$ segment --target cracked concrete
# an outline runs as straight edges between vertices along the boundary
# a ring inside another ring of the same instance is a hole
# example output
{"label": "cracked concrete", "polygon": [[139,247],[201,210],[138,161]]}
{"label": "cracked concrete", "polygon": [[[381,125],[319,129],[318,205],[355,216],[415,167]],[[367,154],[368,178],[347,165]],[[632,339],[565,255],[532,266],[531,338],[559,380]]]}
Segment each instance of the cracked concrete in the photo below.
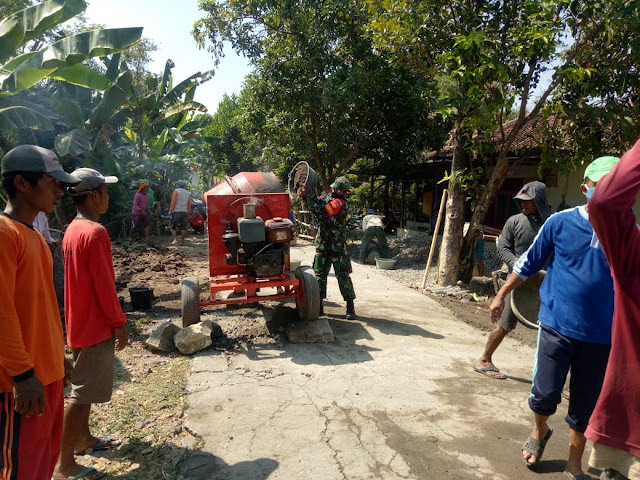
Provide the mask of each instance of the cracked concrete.
{"label": "cracked concrete", "polygon": [[[567,408],[564,402],[550,422],[556,430],[537,473],[525,468],[519,451],[530,432],[532,417],[527,405],[534,351],[507,338],[496,355],[510,378],[500,382],[473,372],[473,366],[483,349],[487,336],[455,318],[452,313],[425,296],[398,284],[369,267],[354,265],[353,279],[358,297],[356,303],[357,321],[347,321],[335,278],[331,277],[325,311],[336,338],[332,344],[251,344],[244,353],[230,354],[209,349],[193,358],[185,425],[204,439],[202,454],[211,456],[207,472],[192,476],[186,471],[183,478],[262,480],[267,479],[306,480],[423,479],[560,479],[568,451],[568,429],[563,420]],[[293,256],[309,266],[314,252],[311,247],[295,247]]]}

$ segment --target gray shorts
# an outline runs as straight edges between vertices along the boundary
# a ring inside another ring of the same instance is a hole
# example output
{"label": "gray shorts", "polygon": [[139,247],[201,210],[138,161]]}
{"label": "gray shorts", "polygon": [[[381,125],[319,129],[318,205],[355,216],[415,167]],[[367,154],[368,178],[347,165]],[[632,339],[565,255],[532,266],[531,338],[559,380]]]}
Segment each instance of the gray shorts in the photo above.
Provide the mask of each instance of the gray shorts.
{"label": "gray shorts", "polygon": [[187,230],[188,216],[188,212],[176,212],[174,211],[171,216],[170,229],[175,230]]}
{"label": "gray shorts", "polygon": [[511,292],[506,295],[505,300],[505,306],[499,321],[498,325],[505,330],[512,330],[516,327],[518,319],[513,312],[511,306]]}
{"label": "gray shorts", "polygon": [[71,391],[68,401],[74,404],[83,405],[108,402],[111,398],[113,383],[113,373],[115,353],[115,336],[93,346],[73,349],[73,362],[74,366],[71,378]]}

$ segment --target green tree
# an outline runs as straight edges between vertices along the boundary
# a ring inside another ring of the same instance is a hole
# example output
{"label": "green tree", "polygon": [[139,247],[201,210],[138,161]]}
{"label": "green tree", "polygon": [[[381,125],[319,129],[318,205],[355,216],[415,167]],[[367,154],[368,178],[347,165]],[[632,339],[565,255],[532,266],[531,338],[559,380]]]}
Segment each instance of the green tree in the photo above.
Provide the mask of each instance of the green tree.
{"label": "green tree", "polygon": [[154,74],[149,70],[149,66],[152,60],[152,54],[158,50],[158,45],[152,39],[143,37],[140,41],[132,47],[124,51],[122,55],[124,61],[133,74],[133,86],[141,97],[145,96],[149,93],[146,79]]}
{"label": "green tree", "polygon": [[36,106],[24,101],[24,97],[16,95],[47,79],[54,79],[103,91],[111,86],[109,79],[81,62],[94,57],[102,57],[113,54],[128,48],[140,39],[142,28],[107,29],[94,30],[64,37],[46,46],[37,45],[25,53],[19,53],[32,42],[59,25],[75,17],[85,10],[87,4],[82,0],[51,0],[19,11],[4,18],[0,23],[0,128],[9,129],[35,127],[45,129],[53,129],[54,123],[51,117]]}
{"label": "green tree", "polygon": [[426,115],[432,102],[431,89],[425,87],[426,82],[416,77],[400,66],[393,66],[382,56],[376,54],[364,28],[370,20],[361,0],[319,2],[311,0],[287,3],[286,8],[263,0],[217,2],[207,0],[200,3],[209,16],[196,24],[194,34],[201,45],[207,44],[216,56],[222,55],[222,42],[229,41],[235,49],[251,59],[257,71],[246,82],[247,98],[252,100],[248,124],[259,128],[252,137],[260,139],[263,146],[254,162],[271,165],[290,166],[302,159],[307,160],[317,172],[325,190],[335,177],[343,173],[362,157],[388,159],[392,151],[402,151],[407,155],[398,155],[397,160],[411,159],[415,149],[413,145],[422,121],[436,121]]}
{"label": "green tree", "polygon": [[[473,264],[473,245],[477,225],[484,220],[488,207],[506,176],[509,165],[509,154],[516,137],[526,125],[537,119],[555,91],[562,85],[586,79],[597,67],[583,60],[584,52],[602,49],[602,37],[618,26],[616,11],[629,3],[623,0],[603,3],[595,0],[579,2],[534,0],[469,2],[465,0],[441,1],[433,0],[421,1],[405,0],[393,3],[377,0],[367,0],[375,18],[372,24],[377,47],[394,53],[396,60],[413,66],[428,75],[436,72],[452,80],[452,87],[447,96],[449,113],[455,117],[454,154],[444,235],[440,258],[440,281],[444,284],[454,283],[461,275],[464,280],[470,277]],[[468,233],[462,242],[464,186],[460,180],[474,168],[470,158],[474,155],[480,158],[498,157],[483,193],[476,201]],[[531,97],[545,71],[553,73],[552,78],[538,98]],[[518,115],[508,131],[504,129],[505,120],[515,111]],[[488,142],[497,128],[501,133],[499,141]]]}

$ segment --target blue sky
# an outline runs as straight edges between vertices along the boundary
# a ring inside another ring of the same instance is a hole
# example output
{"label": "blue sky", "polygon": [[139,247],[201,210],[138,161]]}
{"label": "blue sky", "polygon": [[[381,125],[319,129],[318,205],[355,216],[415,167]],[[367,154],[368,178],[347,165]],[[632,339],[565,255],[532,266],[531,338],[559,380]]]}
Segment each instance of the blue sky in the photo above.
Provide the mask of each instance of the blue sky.
{"label": "blue sky", "polygon": [[[89,2],[86,12],[89,23],[103,24],[110,28],[133,27],[144,26],[143,37],[151,38],[158,46],[158,50],[153,53],[153,63],[149,69],[155,73],[162,73],[167,59],[172,59],[175,64],[173,71],[174,85],[199,71],[206,71],[214,68],[214,62],[210,53],[205,50],[199,50],[190,32],[195,21],[205,16],[203,12],[198,9],[197,0],[94,0]],[[196,88],[195,100],[207,106],[210,113],[214,113],[225,92],[229,95],[240,92],[245,77],[251,70],[246,59],[235,54],[231,49],[227,49],[227,54],[215,70],[215,77]]]}

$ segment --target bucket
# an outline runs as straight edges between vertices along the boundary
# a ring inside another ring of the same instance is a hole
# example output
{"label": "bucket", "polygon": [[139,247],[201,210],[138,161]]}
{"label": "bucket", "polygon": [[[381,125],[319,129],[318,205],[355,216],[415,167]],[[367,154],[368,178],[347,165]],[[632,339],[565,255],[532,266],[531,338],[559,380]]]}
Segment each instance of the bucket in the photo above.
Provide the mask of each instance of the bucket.
{"label": "bucket", "polygon": [[294,199],[297,198],[297,190],[302,187],[306,187],[307,195],[313,198],[316,196],[317,175],[315,171],[311,168],[307,162],[301,161],[296,164],[290,172],[288,178],[288,186],[290,194]]}
{"label": "bucket", "polygon": [[390,270],[395,269],[395,265],[396,261],[395,259],[384,259],[380,257],[376,258],[376,265],[378,269]]}
{"label": "bucket", "polygon": [[129,288],[129,291],[133,310],[146,310],[152,308],[153,292],[153,288],[147,287],[137,287],[135,288]]}

